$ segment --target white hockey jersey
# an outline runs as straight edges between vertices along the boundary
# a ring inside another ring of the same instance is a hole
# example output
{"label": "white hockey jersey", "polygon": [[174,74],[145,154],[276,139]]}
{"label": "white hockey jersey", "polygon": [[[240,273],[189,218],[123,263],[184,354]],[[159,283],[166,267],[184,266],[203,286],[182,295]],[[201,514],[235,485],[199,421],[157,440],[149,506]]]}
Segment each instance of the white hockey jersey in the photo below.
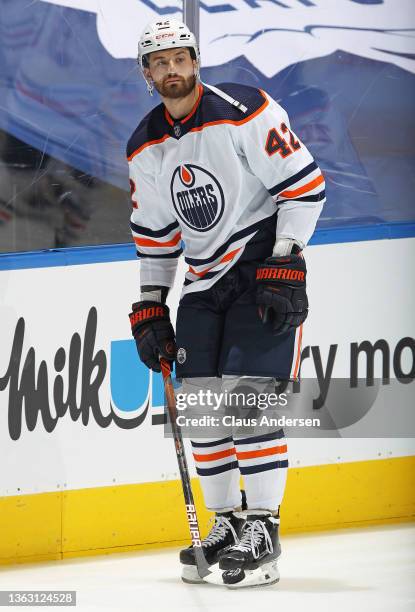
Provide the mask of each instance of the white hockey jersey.
{"label": "white hockey jersey", "polygon": [[273,227],[278,237],[293,238],[306,245],[313,232],[325,199],[324,180],[320,170],[307,149],[291,130],[287,112],[263,91],[252,87],[227,83],[217,86],[247,107],[246,114],[200,84],[198,100],[189,115],[180,120],[173,120],[164,105],[160,104],[145,117],[129,140],[127,148],[133,209],[131,217],[131,229],[141,263],[141,285],[172,286],[178,259],[184,249],[185,260],[188,265],[183,293],[205,290],[211,286],[241,258],[264,227]]}

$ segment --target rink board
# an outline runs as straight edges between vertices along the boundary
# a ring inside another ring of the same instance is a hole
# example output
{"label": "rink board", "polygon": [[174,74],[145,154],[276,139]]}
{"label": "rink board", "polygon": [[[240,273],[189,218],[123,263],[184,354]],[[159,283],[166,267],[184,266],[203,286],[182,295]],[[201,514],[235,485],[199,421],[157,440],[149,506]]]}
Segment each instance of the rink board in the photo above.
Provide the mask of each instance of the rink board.
{"label": "rink board", "polygon": [[[0,501],[0,564],[21,563],[146,549],[164,546],[176,546],[189,543],[188,528],[183,505],[180,481],[163,482],[79,490],[34,495],[3,497]],[[413,521],[415,517],[415,457],[396,458],[295,468],[289,469],[287,486],[281,514],[281,534],[285,534],[406,521]],[[193,485],[202,533],[206,534],[209,514],[204,507],[198,480],[193,478]]]}
{"label": "rink board", "polygon": [[[162,545],[187,540],[177,466],[172,440],[164,438],[159,419],[163,401],[161,380],[139,365],[130,335],[127,313],[130,304],[137,299],[139,280],[136,261],[121,261],[108,263],[0,271],[0,294],[2,298],[2,335],[0,353],[0,559],[3,563]],[[303,346],[318,346],[325,367],[330,346],[338,346],[332,376],[348,376],[351,343],[384,339],[390,348],[391,363],[400,340],[414,336],[415,295],[408,279],[412,279],[415,239],[397,239],[309,247],[306,252],[309,275],[310,315],[304,329]],[[415,440],[400,438],[374,438],[298,439],[289,440],[289,481],[283,508],[283,528],[286,532],[410,518],[414,514],[413,483]],[[182,263],[170,302],[174,319],[184,267]],[[67,400],[69,394],[79,411],[58,416],[60,402]],[[412,368],[413,356],[407,348],[401,355],[401,368],[407,372]],[[314,376],[312,360],[305,361],[303,375]],[[375,359],[375,376],[379,374],[382,361]],[[202,526],[208,515],[201,510]],[[27,296],[42,296],[28,301]],[[138,424],[130,429],[134,418]]]}

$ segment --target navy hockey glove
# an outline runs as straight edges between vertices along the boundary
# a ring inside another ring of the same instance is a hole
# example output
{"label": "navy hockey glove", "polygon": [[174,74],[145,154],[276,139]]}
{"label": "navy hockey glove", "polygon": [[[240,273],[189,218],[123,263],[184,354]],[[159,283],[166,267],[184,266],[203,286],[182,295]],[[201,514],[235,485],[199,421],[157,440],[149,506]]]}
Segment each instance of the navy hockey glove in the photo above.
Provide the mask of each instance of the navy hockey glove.
{"label": "navy hockey glove", "polygon": [[163,357],[167,360],[173,362],[175,359],[176,353],[175,334],[170,320],[169,309],[167,305],[154,301],[142,301],[132,305],[132,311],[129,315],[133,337],[134,337],[140,359],[146,366],[156,372],[160,372],[159,356]]}
{"label": "navy hockey glove", "polygon": [[270,323],[272,327],[272,333],[276,335],[284,333],[297,327],[304,322],[308,313],[308,301],[306,293],[306,264],[302,256],[294,254],[288,256],[278,257],[270,257],[257,267],[256,277],[257,285],[256,302],[259,306],[259,315],[263,323]]}

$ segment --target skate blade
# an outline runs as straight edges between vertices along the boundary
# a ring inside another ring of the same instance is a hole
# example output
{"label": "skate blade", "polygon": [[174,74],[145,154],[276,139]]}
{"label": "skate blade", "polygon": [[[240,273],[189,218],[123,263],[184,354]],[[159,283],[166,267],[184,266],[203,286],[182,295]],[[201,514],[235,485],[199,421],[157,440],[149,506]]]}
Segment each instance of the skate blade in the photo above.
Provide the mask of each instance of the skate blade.
{"label": "skate blade", "polygon": [[233,584],[224,584],[222,580],[222,585],[223,585],[230,589],[233,589],[253,587],[267,586],[275,584],[280,581],[280,577],[276,559],[256,569],[252,570],[244,570],[245,574],[244,579],[237,583]]}
{"label": "skate blade", "polygon": [[204,583],[204,579],[199,576],[196,566],[184,565],[182,567],[182,572],[181,577],[182,581],[188,584],[200,584]]}
{"label": "skate blade", "polygon": [[204,577],[203,582],[219,586],[224,586],[224,584],[222,578],[222,570],[219,569],[219,563],[217,563],[209,567],[209,569],[211,573],[208,575]]}

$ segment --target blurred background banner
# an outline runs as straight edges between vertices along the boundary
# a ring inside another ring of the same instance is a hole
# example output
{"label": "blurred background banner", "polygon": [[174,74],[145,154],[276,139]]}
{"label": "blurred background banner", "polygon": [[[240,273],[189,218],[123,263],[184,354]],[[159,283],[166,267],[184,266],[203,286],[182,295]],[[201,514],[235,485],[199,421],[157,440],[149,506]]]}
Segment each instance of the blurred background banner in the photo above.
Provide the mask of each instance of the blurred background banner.
{"label": "blurred background banner", "polygon": [[[182,17],[182,0],[37,0],[0,0],[1,45],[0,59],[0,253],[58,247],[129,242],[128,218],[130,212],[125,145],[140,120],[159,100],[148,95],[136,63],[137,41],[146,22],[159,18]],[[314,154],[326,177],[327,203],[317,228],[330,230],[383,225],[393,233],[403,228],[412,235],[415,219],[414,196],[415,10],[413,0],[230,0],[208,0],[200,3],[200,41],[202,57],[202,79],[208,83],[239,82],[263,88],[288,111],[294,129]]]}

